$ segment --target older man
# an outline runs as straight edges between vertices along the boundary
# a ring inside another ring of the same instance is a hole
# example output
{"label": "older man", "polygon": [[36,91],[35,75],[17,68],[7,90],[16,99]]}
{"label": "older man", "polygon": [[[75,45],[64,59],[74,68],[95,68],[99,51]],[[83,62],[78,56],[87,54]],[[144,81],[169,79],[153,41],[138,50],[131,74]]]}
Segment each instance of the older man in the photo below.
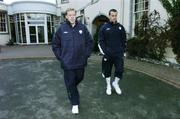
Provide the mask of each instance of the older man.
{"label": "older man", "polygon": [[64,71],[64,77],[65,83],[67,90],[69,99],[72,105],[72,113],[74,114],[78,114],[79,112],[79,103],[80,105],[79,93],[77,87],[79,83],[83,80],[85,67],[87,63],[87,60],[91,53],[93,48],[93,41],[91,36],[86,27],[81,23],[77,21],[76,20],[76,10],[72,8],[68,8],[65,13],[66,21],[60,25],[60,26],[56,33],[55,32],[54,38],[52,44],[53,51],[57,59],[61,62],[61,66]]}

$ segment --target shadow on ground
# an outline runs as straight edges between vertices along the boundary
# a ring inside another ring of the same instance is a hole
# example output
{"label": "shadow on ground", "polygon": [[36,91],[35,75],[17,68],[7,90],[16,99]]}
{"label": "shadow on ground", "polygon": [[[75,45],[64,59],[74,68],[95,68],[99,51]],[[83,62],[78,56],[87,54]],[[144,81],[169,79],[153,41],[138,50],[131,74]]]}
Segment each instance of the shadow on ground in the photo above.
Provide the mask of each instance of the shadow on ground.
{"label": "shadow on ground", "polygon": [[68,101],[63,79],[63,73],[61,69],[58,61],[51,59],[47,59],[43,60],[39,59],[33,60],[24,60],[4,60],[0,62],[0,119],[75,119],[73,118],[82,119],[180,119],[180,113],[179,111],[180,107],[180,90],[169,85],[165,83],[143,74],[130,70],[125,69],[124,78],[120,83],[120,85],[123,91],[123,95],[119,96],[114,93],[110,96],[105,96],[105,81],[101,78],[100,67],[100,62],[92,60],[91,59],[86,70],[85,78],[83,82],[79,85],[79,89],[81,97],[80,114],[78,115],[72,115],[70,105]]}

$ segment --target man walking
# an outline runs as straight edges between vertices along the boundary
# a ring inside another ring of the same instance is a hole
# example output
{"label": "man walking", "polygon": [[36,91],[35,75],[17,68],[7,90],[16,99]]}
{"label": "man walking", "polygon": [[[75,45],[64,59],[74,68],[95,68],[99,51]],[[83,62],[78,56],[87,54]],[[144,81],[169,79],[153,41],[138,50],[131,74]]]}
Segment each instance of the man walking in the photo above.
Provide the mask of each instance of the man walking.
{"label": "man walking", "polygon": [[81,23],[77,21],[76,20],[76,10],[72,8],[68,8],[65,13],[66,21],[60,25],[54,36],[52,43],[52,48],[55,55],[57,59],[61,62],[61,66],[64,71],[64,78],[65,84],[67,89],[68,97],[72,105],[72,113],[74,114],[78,114],[79,112],[80,97],[79,94],[77,87],[79,83],[83,80],[85,67],[87,63],[87,60],[91,53],[93,48],[93,41],[91,36],[86,27]]}
{"label": "man walking", "polygon": [[123,58],[126,47],[126,33],[124,28],[121,24],[117,22],[117,10],[113,9],[112,8],[109,12],[109,22],[104,24],[101,28],[99,34],[99,47],[100,51],[103,55],[102,62],[102,75],[105,77],[107,86],[106,90],[106,94],[109,95],[111,95],[112,91],[111,90],[111,72],[113,64],[115,67],[114,77],[115,77],[114,81],[112,82],[112,86],[113,86],[117,94],[119,95],[122,93],[118,83],[119,83],[119,80],[122,79],[123,75],[123,70],[124,62]]}

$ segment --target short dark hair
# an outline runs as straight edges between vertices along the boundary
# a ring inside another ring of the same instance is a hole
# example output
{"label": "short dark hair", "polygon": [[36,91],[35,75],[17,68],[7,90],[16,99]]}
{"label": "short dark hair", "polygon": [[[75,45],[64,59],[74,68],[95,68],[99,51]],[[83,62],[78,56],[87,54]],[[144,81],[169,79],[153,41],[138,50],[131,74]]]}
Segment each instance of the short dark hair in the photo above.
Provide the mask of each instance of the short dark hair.
{"label": "short dark hair", "polygon": [[115,9],[111,9],[109,10],[109,14],[110,16],[111,12],[117,12],[117,10]]}

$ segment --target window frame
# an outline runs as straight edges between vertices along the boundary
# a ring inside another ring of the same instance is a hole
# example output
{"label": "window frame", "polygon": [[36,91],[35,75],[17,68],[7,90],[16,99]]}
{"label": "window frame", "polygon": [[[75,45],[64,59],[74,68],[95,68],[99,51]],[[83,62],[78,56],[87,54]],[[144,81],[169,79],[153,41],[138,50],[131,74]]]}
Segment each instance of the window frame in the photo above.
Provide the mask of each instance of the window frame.
{"label": "window frame", "polygon": [[[4,28],[5,30],[3,30],[1,31],[1,29],[0,29],[0,33],[3,33],[4,34],[4,33],[8,33],[8,19],[7,19],[7,12],[4,12],[4,11],[0,11],[0,16],[5,20],[4,22],[1,21],[0,23],[0,26],[3,26],[3,23],[5,26],[4,26],[5,28]],[[1,15],[4,15],[4,16],[1,16]],[[3,17],[4,17],[4,18]],[[1,20],[1,19],[0,20]]]}
{"label": "window frame", "polygon": [[[138,22],[142,19],[141,18],[145,12],[149,12],[149,5],[150,7],[149,3],[150,5],[150,0],[134,0],[133,10],[134,18],[134,22]],[[135,18],[136,14],[138,17],[138,15],[141,16],[137,19]],[[146,6],[147,4],[146,3],[148,2],[148,6]],[[139,8],[140,3],[141,5]],[[136,2],[137,1],[139,2]],[[140,14],[142,15],[139,15]]]}
{"label": "window frame", "polygon": [[69,3],[69,0],[61,0],[61,4],[64,4]]}
{"label": "window frame", "polygon": [[[132,26],[132,36],[136,35],[134,33],[134,31],[136,24],[140,22],[141,18],[145,12],[146,13],[148,14],[150,9],[150,4],[151,0],[133,0],[133,4],[132,11],[133,15]],[[138,8],[138,4],[141,4],[139,3],[143,3],[143,10],[141,7],[139,11]],[[137,8],[135,10],[135,4]],[[135,17],[138,16],[138,19]],[[148,1],[148,6],[147,4]]]}

